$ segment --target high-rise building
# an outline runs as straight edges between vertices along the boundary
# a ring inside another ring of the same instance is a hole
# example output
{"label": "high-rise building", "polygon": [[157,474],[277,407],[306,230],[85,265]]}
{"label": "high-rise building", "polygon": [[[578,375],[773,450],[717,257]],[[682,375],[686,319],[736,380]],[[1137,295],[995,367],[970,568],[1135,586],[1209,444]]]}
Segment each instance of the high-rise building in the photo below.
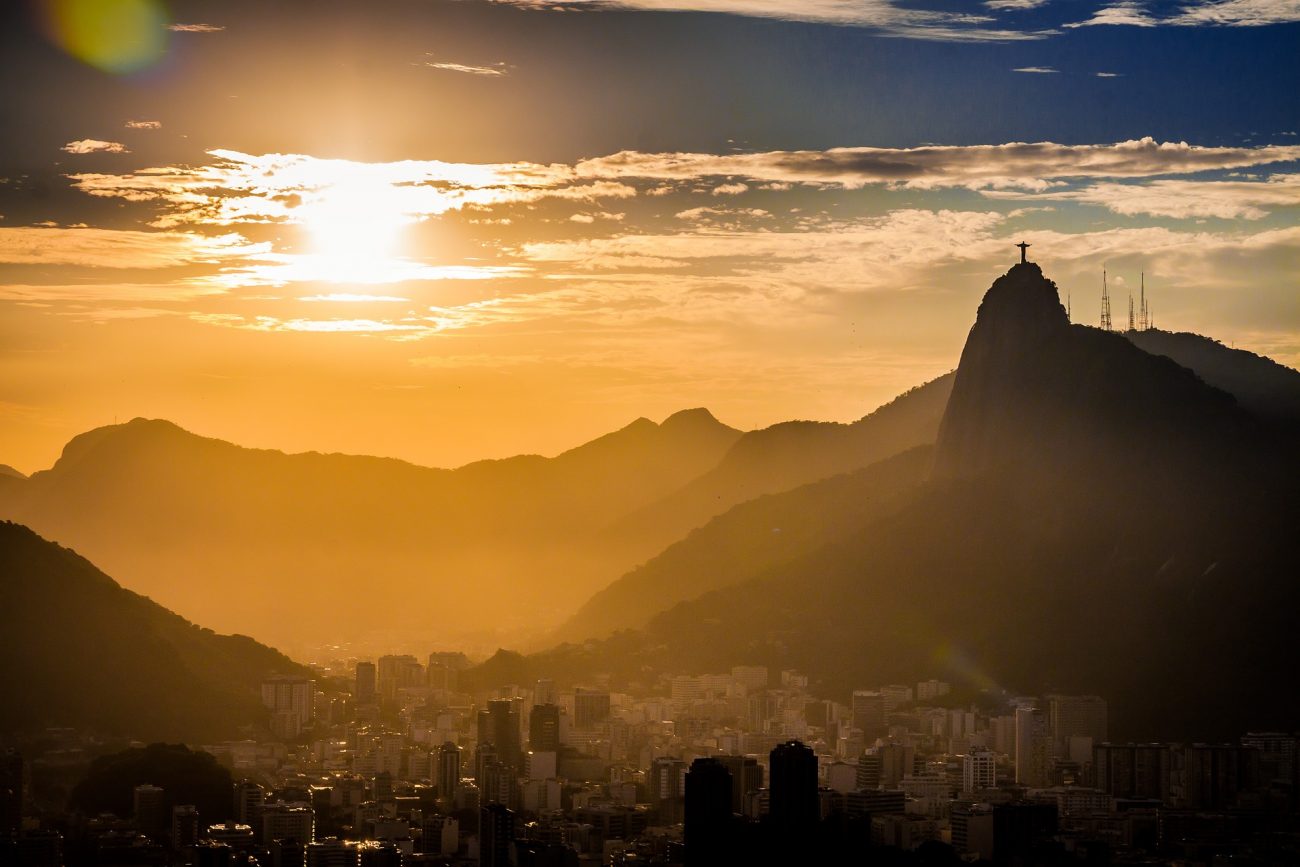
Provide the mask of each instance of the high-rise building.
{"label": "high-rise building", "polygon": [[748,691],[752,691],[767,688],[769,681],[769,669],[764,666],[753,666],[741,665],[731,667],[731,679]]}
{"label": "high-rise building", "polygon": [[951,688],[950,684],[934,679],[918,682],[916,690],[916,700],[919,702],[926,702],[947,694],[950,692]]}
{"label": "high-rise building", "polygon": [[359,845],[358,841],[330,838],[310,844],[306,847],[306,867],[359,867],[360,862],[358,849]]}
{"label": "high-rise building", "polygon": [[771,752],[769,758],[770,784],[770,817],[779,834],[786,835],[792,840],[813,830],[820,819],[820,801],[818,791],[817,760],[813,750],[796,739],[777,745]]}
{"label": "high-rise building", "polygon": [[868,744],[887,734],[886,698],[877,691],[857,690],[852,693],[851,700],[852,727],[861,731]]}
{"label": "high-rise building", "polygon": [[694,759],[685,777],[685,793],[683,838],[685,846],[685,864],[708,867],[726,863],[732,827],[733,779],[726,767],[716,759],[707,757]]}
{"label": "high-rise building", "polygon": [[1174,806],[1191,810],[1224,810],[1238,806],[1238,795],[1258,788],[1260,780],[1260,750],[1236,744],[1187,744],[1175,746],[1171,751],[1170,795]]}
{"label": "high-rise building", "polygon": [[965,805],[953,808],[950,820],[953,847],[959,855],[975,855],[984,860],[990,860],[993,854],[994,832],[992,808],[987,805]]}
{"label": "high-rise building", "polygon": [[377,675],[375,663],[364,661],[357,663],[355,679],[355,696],[358,704],[367,704],[375,701],[377,694]]}
{"label": "high-rise building", "polygon": [[1101,743],[1093,747],[1093,771],[1095,787],[1113,798],[1157,800],[1166,803],[1169,799],[1171,760],[1169,746],[1162,744],[1123,744]]}
{"label": "high-rise building", "polygon": [[763,786],[763,769],[755,755],[723,755],[716,758],[728,771],[732,779],[732,813],[743,814],[745,799],[748,794],[760,790]]}
{"label": "high-rise building", "polygon": [[553,752],[558,752],[560,745],[560,708],[554,703],[536,704],[530,712],[529,723],[529,748],[534,751]]}
{"label": "high-rise building", "polygon": [[1091,738],[1094,744],[1105,742],[1108,738],[1108,713],[1106,700],[1094,695],[1079,696],[1054,694],[1047,697],[1048,703],[1049,724],[1053,741],[1053,754],[1059,757],[1069,757],[1069,739],[1077,737]]}
{"label": "high-rise building", "polygon": [[1042,710],[1022,705],[1015,711],[1015,783],[1032,788],[1044,788],[1051,785],[1051,737],[1047,714]]}
{"label": "high-rise building", "polygon": [[163,836],[170,830],[170,816],[167,808],[166,793],[162,788],[147,784],[135,786],[133,793],[133,814],[140,831],[156,841],[161,841]]}
{"label": "high-rise building", "polygon": [[305,844],[314,841],[314,811],[310,805],[303,803],[276,803],[264,804],[261,811],[262,832],[261,837],[264,846],[268,846],[275,840],[296,840]]}
{"label": "high-rise building", "polygon": [[498,761],[509,767],[517,769],[522,767],[522,752],[520,722],[515,702],[508,699],[498,699],[489,701],[486,709],[479,712],[477,722],[478,746],[489,744],[495,748]]}
{"label": "high-rise building", "polygon": [[660,757],[653,760],[647,778],[647,784],[651,805],[658,815],[660,824],[674,824],[682,820],[683,814],[685,764],[680,758]]}
{"label": "high-rise building", "polygon": [[881,687],[879,693],[883,697],[886,713],[891,713],[902,705],[911,703],[913,699],[913,691],[910,686],[893,684]]}
{"label": "high-rise building", "polygon": [[296,676],[274,676],[263,681],[261,687],[263,704],[274,714],[291,714],[296,720],[299,727],[307,726],[314,717],[315,692],[313,682],[308,678]]}
{"label": "high-rise building", "polygon": [[379,658],[377,670],[377,687],[380,698],[386,701],[395,700],[399,689],[421,686],[425,683],[423,666],[412,655],[386,655]]}
{"label": "high-rise building", "polygon": [[421,853],[446,856],[455,855],[459,847],[459,823],[457,819],[446,815],[430,813],[423,817],[421,832]]}
{"label": "high-rise building", "polygon": [[193,805],[177,805],[172,808],[171,823],[171,839],[173,848],[179,850],[194,846],[198,841],[200,834],[200,819],[198,809]]}
{"label": "high-rise building", "polygon": [[856,780],[856,789],[859,791],[880,789],[881,783],[881,756],[873,749],[864,752],[859,756]]}
{"label": "high-rise building", "polygon": [[995,788],[997,783],[996,772],[996,755],[989,750],[973,750],[963,757],[963,792],[970,792]]}
{"label": "high-rise building", "polygon": [[609,719],[611,706],[610,697],[608,691],[599,691],[580,688],[575,690],[574,701],[574,727],[581,730],[590,729]]}
{"label": "high-rise building", "polygon": [[461,748],[453,742],[447,741],[438,749],[437,779],[438,797],[447,803],[451,803],[460,784],[461,774]]}
{"label": "high-rise building", "polygon": [[535,686],[533,700],[535,706],[548,705],[546,704],[558,705],[558,692],[554,681],[548,678],[537,680]]}
{"label": "high-rise building", "polygon": [[887,789],[896,788],[906,778],[912,776],[914,769],[916,754],[915,748],[909,744],[889,743],[876,747],[876,754],[879,758],[880,778],[880,785]]}
{"label": "high-rise building", "polygon": [[247,779],[234,784],[233,789],[234,815],[236,821],[257,828],[260,821],[260,812],[265,799],[265,790],[258,784]]}
{"label": "high-rise building", "polygon": [[458,678],[459,670],[450,662],[443,658],[443,654],[435,653],[430,655],[426,672],[426,682],[429,687],[436,690],[455,691],[458,687]]}
{"label": "high-rise building", "polygon": [[509,867],[512,861],[511,854],[512,843],[514,838],[515,814],[501,804],[490,804],[481,808],[479,835],[481,867]]}

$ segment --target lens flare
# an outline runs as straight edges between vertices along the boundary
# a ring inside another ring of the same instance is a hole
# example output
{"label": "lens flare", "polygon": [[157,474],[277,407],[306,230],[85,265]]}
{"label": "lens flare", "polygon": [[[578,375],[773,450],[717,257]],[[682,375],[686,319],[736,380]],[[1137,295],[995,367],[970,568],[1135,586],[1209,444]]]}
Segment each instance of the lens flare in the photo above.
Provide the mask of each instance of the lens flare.
{"label": "lens flare", "polygon": [[151,66],[161,58],[166,48],[168,19],[162,4],[154,0],[47,0],[43,5],[48,33],[52,40],[70,55],[95,68],[117,74],[133,73]]}

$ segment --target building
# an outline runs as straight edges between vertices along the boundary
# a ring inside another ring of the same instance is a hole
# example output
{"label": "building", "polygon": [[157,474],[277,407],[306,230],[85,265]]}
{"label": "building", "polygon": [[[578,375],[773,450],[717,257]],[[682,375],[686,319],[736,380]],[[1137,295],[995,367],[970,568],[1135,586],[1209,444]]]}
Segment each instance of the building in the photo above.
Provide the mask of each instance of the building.
{"label": "building", "polygon": [[881,785],[881,759],[878,753],[874,749],[864,752],[859,756],[857,765],[856,790],[872,790],[879,789]]}
{"label": "building", "polygon": [[1123,744],[1102,743],[1093,746],[1093,776],[1095,787],[1113,798],[1152,800],[1169,803],[1170,785],[1171,759],[1169,747],[1163,744]]}
{"label": "building", "polygon": [[800,742],[792,740],[778,745],[771,752],[769,758],[770,786],[770,818],[779,834],[788,835],[791,840],[812,830],[818,823],[820,816],[820,800],[818,792],[817,759],[812,749]]}
{"label": "building", "polygon": [[513,860],[511,850],[514,837],[515,814],[501,804],[490,804],[481,808],[479,834],[480,857],[479,862],[482,867],[510,867]]}
{"label": "building", "polygon": [[915,748],[910,745],[894,743],[888,743],[875,748],[875,753],[879,761],[879,784],[886,788],[896,788],[903,779],[913,774],[915,761]]}
{"label": "building", "polygon": [[753,691],[767,688],[769,681],[769,669],[764,666],[754,666],[741,665],[731,667],[731,679],[748,691]]}
{"label": "building", "polygon": [[684,840],[686,866],[701,865],[705,867],[726,863],[733,820],[733,776],[722,763],[713,758],[696,758],[685,775]]}
{"label": "building", "polygon": [[609,719],[611,707],[610,696],[609,692],[577,688],[574,694],[574,715],[573,719],[575,728],[585,730],[593,728]]}
{"label": "building", "polygon": [[1048,715],[1042,710],[1022,705],[1015,712],[1015,783],[1032,788],[1043,788],[1052,785],[1051,770],[1052,745]]}
{"label": "building", "polygon": [[850,706],[852,727],[861,731],[868,744],[887,734],[886,698],[880,693],[875,691],[857,690],[852,693]]}
{"label": "building", "polygon": [[1171,751],[1170,782],[1170,796],[1174,806],[1191,810],[1224,810],[1238,806],[1238,796],[1259,788],[1260,778],[1260,751],[1251,747],[1232,744],[1189,744],[1174,747]]}
{"label": "building", "polygon": [[529,748],[535,751],[558,752],[560,747],[560,708],[554,703],[536,704],[530,712],[529,723]]}
{"label": "building", "polygon": [[314,841],[314,812],[310,805],[303,803],[277,803],[263,805],[261,812],[261,838],[263,846],[268,846],[275,840],[296,840],[305,844]]}
{"label": "building", "polygon": [[461,774],[461,748],[453,742],[447,741],[439,748],[437,756],[437,791],[438,797],[448,804],[454,799],[456,791],[460,784]]}
{"label": "building", "polygon": [[162,788],[147,784],[142,784],[133,789],[133,816],[141,832],[158,842],[170,829],[170,819],[165,792]]}
{"label": "building", "polygon": [[315,694],[314,685],[309,678],[295,676],[276,676],[263,681],[261,688],[263,704],[274,714],[290,714],[300,728],[309,725],[314,717]]}
{"label": "building", "polygon": [[916,692],[916,701],[921,703],[933,700],[949,693],[951,689],[950,684],[942,681],[932,679],[917,683]]}
{"label": "building", "polygon": [[425,685],[424,668],[413,655],[386,655],[379,658],[377,669],[377,688],[379,697],[386,702],[396,700],[398,690]]}
{"label": "building", "polygon": [[424,817],[422,822],[420,848],[422,853],[435,855],[450,856],[457,854],[459,846],[459,822],[455,817],[431,813]]}
{"label": "building", "polygon": [[366,704],[374,702],[377,696],[377,678],[375,663],[362,661],[357,663],[355,675],[355,696],[358,704]]}
{"label": "building", "polygon": [[913,703],[913,690],[910,686],[893,684],[881,687],[879,691],[884,700],[886,713],[893,713],[900,705]]}
{"label": "building", "polygon": [[980,803],[953,808],[950,819],[951,841],[953,847],[959,855],[975,855],[984,860],[990,860],[993,856],[994,832],[992,807]]}
{"label": "building", "polygon": [[1050,729],[1053,742],[1053,755],[1066,758],[1069,754],[1069,740],[1077,737],[1090,738],[1094,744],[1105,742],[1108,738],[1108,713],[1106,700],[1094,695],[1075,696],[1055,694],[1047,696]]}
{"label": "building", "polygon": [[733,795],[731,813],[744,814],[745,798],[749,793],[759,791],[763,786],[763,769],[755,755],[722,755],[715,757],[728,771],[732,779],[732,791]]}
{"label": "building", "polygon": [[507,767],[518,769],[522,768],[522,750],[519,714],[515,703],[508,699],[489,700],[486,710],[479,711],[477,722],[477,732],[479,749],[489,744],[495,748],[497,760]]}
{"label": "building", "polygon": [[653,760],[647,779],[650,802],[661,824],[674,824],[683,820],[685,764],[681,759],[669,757],[661,757]]}
{"label": "building", "polygon": [[265,792],[259,784],[246,780],[233,784],[234,816],[237,822],[251,826],[256,827],[260,819],[260,812],[265,799]]}
{"label": "building", "polygon": [[355,841],[342,840],[335,838],[328,838],[324,840],[306,845],[306,867],[359,867],[360,863],[358,847],[359,843]]}
{"label": "building", "polygon": [[979,790],[996,788],[997,782],[996,765],[996,756],[993,752],[986,750],[973,750],[963,757],[963,783],[962,788],[964,792],[974,792]]}
{"label": "building", "polygon": [[171,839],[173,848],[177,850],[188,848],[196,845],[200,836],[200,819],[198,809],[193,805],[177,805],[172,808],[171,823]]}

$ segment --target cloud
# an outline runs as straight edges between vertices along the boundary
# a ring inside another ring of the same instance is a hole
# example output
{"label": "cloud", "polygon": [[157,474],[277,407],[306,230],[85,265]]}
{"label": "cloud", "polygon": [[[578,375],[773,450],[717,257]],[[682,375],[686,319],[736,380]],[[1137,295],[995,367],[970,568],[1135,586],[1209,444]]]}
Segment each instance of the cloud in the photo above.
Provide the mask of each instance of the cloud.
{"label": "cloud", "polygon": [[620,222],[624,220],[627,215],[624,213],[596,212],[598,213],[577,213],[570,216],[568,221],[584,224],[592,224],[599,220],[607,221]]}
{"label": "cloud", "polygon": [[1122,77],[1122,73],[1108,72],[1102,71],[1094,73],[1095,77],[1104,78],[1113,78]]}
{"label": "cloud", "polygon": [[1300,4],[1294,0],[1192,0],[1181,5],[1177,12],[1159,17],[1152,14],[1143,3],[1132,0],[1123,0],[1102,7],[1088,19],[1063,25],[1068,28],[1101,25],[1151,27],[1162,25],[1179,26],[1259,26],[1300,22]]}
{"label": "cloud", "polygon": [[1270,208],[1300,206],[1300,174],[1276,174],[1263,181],[1213,181],[1157,180],[1143,184],[1097,183],[1076,190],[1029,194],[1006,191],[989,191],[984,194],[995,198],[1069,201],[1099,205],[1113,212],[1127,216],[1144,215],[1177,219],[1213,218],[1257,220],[1267,216]]}
{"label": "cloud", "polygon": [[471,65],[449,62],[439,62],[429,61],[422,64],[426,67],[480,76],[493,77],[504,76],[508,74],[508,67],[504,62],[500,62],[486,66]]}
{"label": "cloud", "polygon": [[714,187],[711,192],[712,196],[738,195],[748,191],[749,187],[743,183],[726,183]]}
{"label": "cloud", "polygon": [[892,0],[501,0],[525,8],[570,10],[574,9],[700,12],[869,28],[890,36],[945,42],[1005,42],[1043,39],[1056,33],[1052,30],[1029,31],[990,27],[994,19],[982,14],[914,9]]}
{"label": "cloud", "polygon": [[1049,0],[984,0],[983,5],[990,9],[1002,11],[1013,11],[1034,9],[1045,5]]}
{"label": "cloud", "polygon": [[162,127],[161,121],[152,120],[128,120],[125,124],[125,128],[139,130],[156,130]]}
{"label": "cloud", "polygon": [[215,33],[224,31],[226,28],[222,25],[215,25],[207,23],[176,23],[169,25],[167,29],[174,32],[197,33]]}
{"label": "cloud", "polygon": [[83,139],[65,144],[60,150],[73,154],[106,153],[114,153],[123,154],[131,152],[122,143],[92,139]]}
{"label": "cloud", "polygon": [[760,218],[771,216],[770,212],[757,208],[727,208],[697,207],[677,212],[674,217],[681,220],[696,221],[711,218],[727,218],[732,219],[744,217]]}
{"label": "cloud", "polygon": [[239,234],[208,236],[185,232],[151,232],[92,228],[0,227],[0,263],[29,265],[72,265],[96,268],[125,269],[149,269],[220,263],[233,259],[261,258],[269,253],[269,245],[250,243]]}
{"label": "cloud", "polygon": [[851,188],[880,184],[922,189],[961,187],[976,189],[1008,187],[1043,190],[1056,181],[1069,178],[1142,177],[1247,167],[1300,159],[1300,146],[1273,146],[1253,148],[1205,147],[1170,142],[1160,143],[1149,137],[1112,144],[1066,145],[1049,142],[966,146],[931,146],[903,149],[873,148],[840,148],[822,151],[777,151],[743,154],[649,153],[626,151],[577,163],[576,175],[602,179],[637,178],[665,181],[721,176],[742,177],[754,182],[822,184]]}
{"label": "cloud", "polygon": [[1019,73],[1054,74],[1060,71],[1052,67],[1036,66],[1013,68],[1011,71]]}

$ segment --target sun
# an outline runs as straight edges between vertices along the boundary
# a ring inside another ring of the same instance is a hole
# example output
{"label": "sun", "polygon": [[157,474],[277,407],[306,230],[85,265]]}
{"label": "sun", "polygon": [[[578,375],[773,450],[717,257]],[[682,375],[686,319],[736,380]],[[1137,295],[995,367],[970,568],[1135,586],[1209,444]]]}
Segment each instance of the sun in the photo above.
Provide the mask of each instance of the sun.
{"label": "sun", "polygon": [[308,197],[297,213],[309,235],[312,270],[318,271],[318,278],[332,282],[367,283],[389,282],[395,272],[409,267],[410,262],[402,257],[406,231],[415,218],[404,209],[400,192],[391,184],[373,177],[340,173],[339,177],[323,185]]}

